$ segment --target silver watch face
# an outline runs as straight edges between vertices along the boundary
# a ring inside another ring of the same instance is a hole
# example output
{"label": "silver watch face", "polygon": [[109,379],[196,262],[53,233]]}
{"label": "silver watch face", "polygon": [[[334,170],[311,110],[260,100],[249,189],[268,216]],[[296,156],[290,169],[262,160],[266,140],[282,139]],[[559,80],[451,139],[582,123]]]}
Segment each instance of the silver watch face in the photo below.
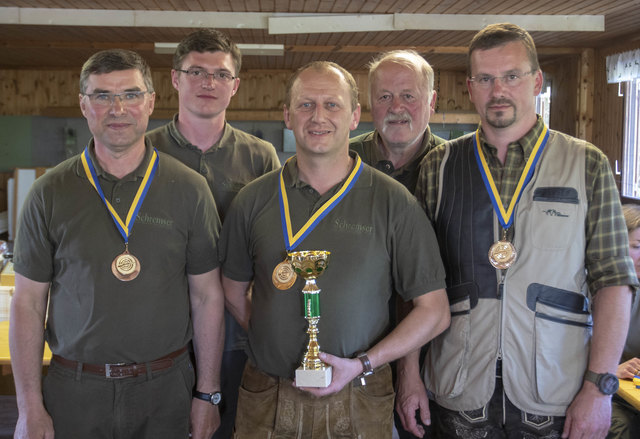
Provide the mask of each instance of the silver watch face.
{"label": "silver watch face", "polygon": [[218,405],[221,401],[222,397],[220,392],[216,392],[212,394],[211,395],[211,403],[214,405]]}

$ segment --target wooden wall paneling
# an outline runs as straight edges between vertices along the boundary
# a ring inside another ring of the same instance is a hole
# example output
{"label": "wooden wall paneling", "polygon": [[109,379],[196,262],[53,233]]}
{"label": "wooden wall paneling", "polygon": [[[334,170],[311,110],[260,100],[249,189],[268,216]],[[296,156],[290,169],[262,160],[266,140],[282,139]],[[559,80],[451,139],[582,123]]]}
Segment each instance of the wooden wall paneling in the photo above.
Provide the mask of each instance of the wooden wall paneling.
{"label": "wooden wall paneling", "polygon": [[618,164],[618,168],[622,169],[623,130],[624,126],[624,96],[618,96],[619,84],[608,84],[606,76],[606,56],[610,53],[600,50],[595,53],[595,86],[594,94],[596,104],[594,110],[594,132],[593,143],[605,153],[609,159],[617,184],[620,185],[621,175],[616,174],[616,160]]}
{"label": "wooden wall paneling", "polygon": [[578,74],[579,74],[579,87],[578,91],[576,136],[587,141],[592,142],[593,138],[593,119],[594,97],[594,73],[595,69],[594,64],[594,49],[586,49],[581,52]]}
{"label": "wooden wall paneling", "polygon": [[570,135],[575,135],[577,114],[576,113],[577,107],[578,74],[577,70],[578,60],[577,56],[571,56],[567,55],[561,59],[553,62],[545,63],[541,67],[547,80],[551,85],[550,120],[549,122],[550,128],[563,132]]}
{"label": "wooden wall paneling", "polygon": [[[59,117],[81,117],[78,102],[78,88],[79,72],[68,70],[39,71],[31,70],[0,70],[0,76],[2,95],[0,102],[0,115],[25,115]],[[238,93],[232,98],[228,113],[229,120],[282,120],[282,106],[284,102],[286,83],[292,72],[285,70],[243,71]],[[438,113],[447,114],[452,114],[465,120],[475,119],[475,110],[468,97],[465,74],[461,72],[440,71],[437,75],[435,87],[439,86]],[[171,118],[176,112],[178,107],[178,95],[171,83],[170,68],[152,72],[156,98],[155,109],[152,117],[159,119]],[[356,70],[353,74],[359,89],[363,116],[362,121],[371,121],[368,88],[368,72]]]}
{"label": "wooden wall paneling", "polygon": [[437,110],[442,113],[453,112],[475,112],[475,108],[470,101],[466,83],[466,74],[463,72],[457,72],[437,71],[434,86],[438,92]]}

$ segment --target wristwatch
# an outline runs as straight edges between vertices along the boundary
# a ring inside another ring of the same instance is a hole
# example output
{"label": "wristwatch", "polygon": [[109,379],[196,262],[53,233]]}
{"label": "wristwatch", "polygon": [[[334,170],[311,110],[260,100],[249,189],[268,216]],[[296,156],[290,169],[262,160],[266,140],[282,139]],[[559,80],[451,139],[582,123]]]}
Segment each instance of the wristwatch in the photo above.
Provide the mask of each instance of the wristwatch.
{"label": "wristwatch", "polygon": [[618,389],[619,385],[619,381],[617,377],[610,373],[601,373],[599,374],[589,370],[587,370],[585,374],[584,379],[593,383],[598,387],[599,391],[605,395],[611,395],[615,393]]}
{"label": "wristwatch", "polygon": [[215,406],[219,405],[222,399],[222,395],[219,391],[211,393],[205,393],[194,390],[193,393],[193,397],[206,401],[210,403]]}
{"label": "wristwatch", "polygon": [[362,386],[366,385],[365,377],[370,375],[374,373],[371,363],[366,352],[361,352],[356,355],[356,358],[360,360],[362,364],[363,368],[363,372],[356,378],[359,378]]}

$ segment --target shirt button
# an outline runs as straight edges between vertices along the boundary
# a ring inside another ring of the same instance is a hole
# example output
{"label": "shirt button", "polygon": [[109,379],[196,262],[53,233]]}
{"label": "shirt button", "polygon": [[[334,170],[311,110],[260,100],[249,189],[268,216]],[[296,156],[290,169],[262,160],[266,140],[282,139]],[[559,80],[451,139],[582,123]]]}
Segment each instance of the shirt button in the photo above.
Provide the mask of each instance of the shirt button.
{"label": "shirt button", "polygon": [[207,169],[203,167],[203,168],[200,169],[200,173],[203,175],[207,175],[208,173]]}
{"label": "shirt button", "polygon": [[116,197],[115,200],[116,203],[120,203],[121,201],[119,197]]}

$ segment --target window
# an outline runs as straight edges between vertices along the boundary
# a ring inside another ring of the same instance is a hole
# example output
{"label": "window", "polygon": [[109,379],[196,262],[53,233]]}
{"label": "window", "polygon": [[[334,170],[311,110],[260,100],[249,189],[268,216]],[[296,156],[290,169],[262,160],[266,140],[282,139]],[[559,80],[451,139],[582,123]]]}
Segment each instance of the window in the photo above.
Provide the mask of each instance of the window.
{"label": "window", "polygon": [[549,127],[550,112],[551,98],[551,86],[546,80],[541,91],[536,98],[536,113],[541,115],[544,122]]}
{"label": "window", "polygon": [[640,79],[636,79],[626,82],[625,103],[625,124],[623,138],[623,163],[621,188],[622,196],[634,198],[640,198]]}

